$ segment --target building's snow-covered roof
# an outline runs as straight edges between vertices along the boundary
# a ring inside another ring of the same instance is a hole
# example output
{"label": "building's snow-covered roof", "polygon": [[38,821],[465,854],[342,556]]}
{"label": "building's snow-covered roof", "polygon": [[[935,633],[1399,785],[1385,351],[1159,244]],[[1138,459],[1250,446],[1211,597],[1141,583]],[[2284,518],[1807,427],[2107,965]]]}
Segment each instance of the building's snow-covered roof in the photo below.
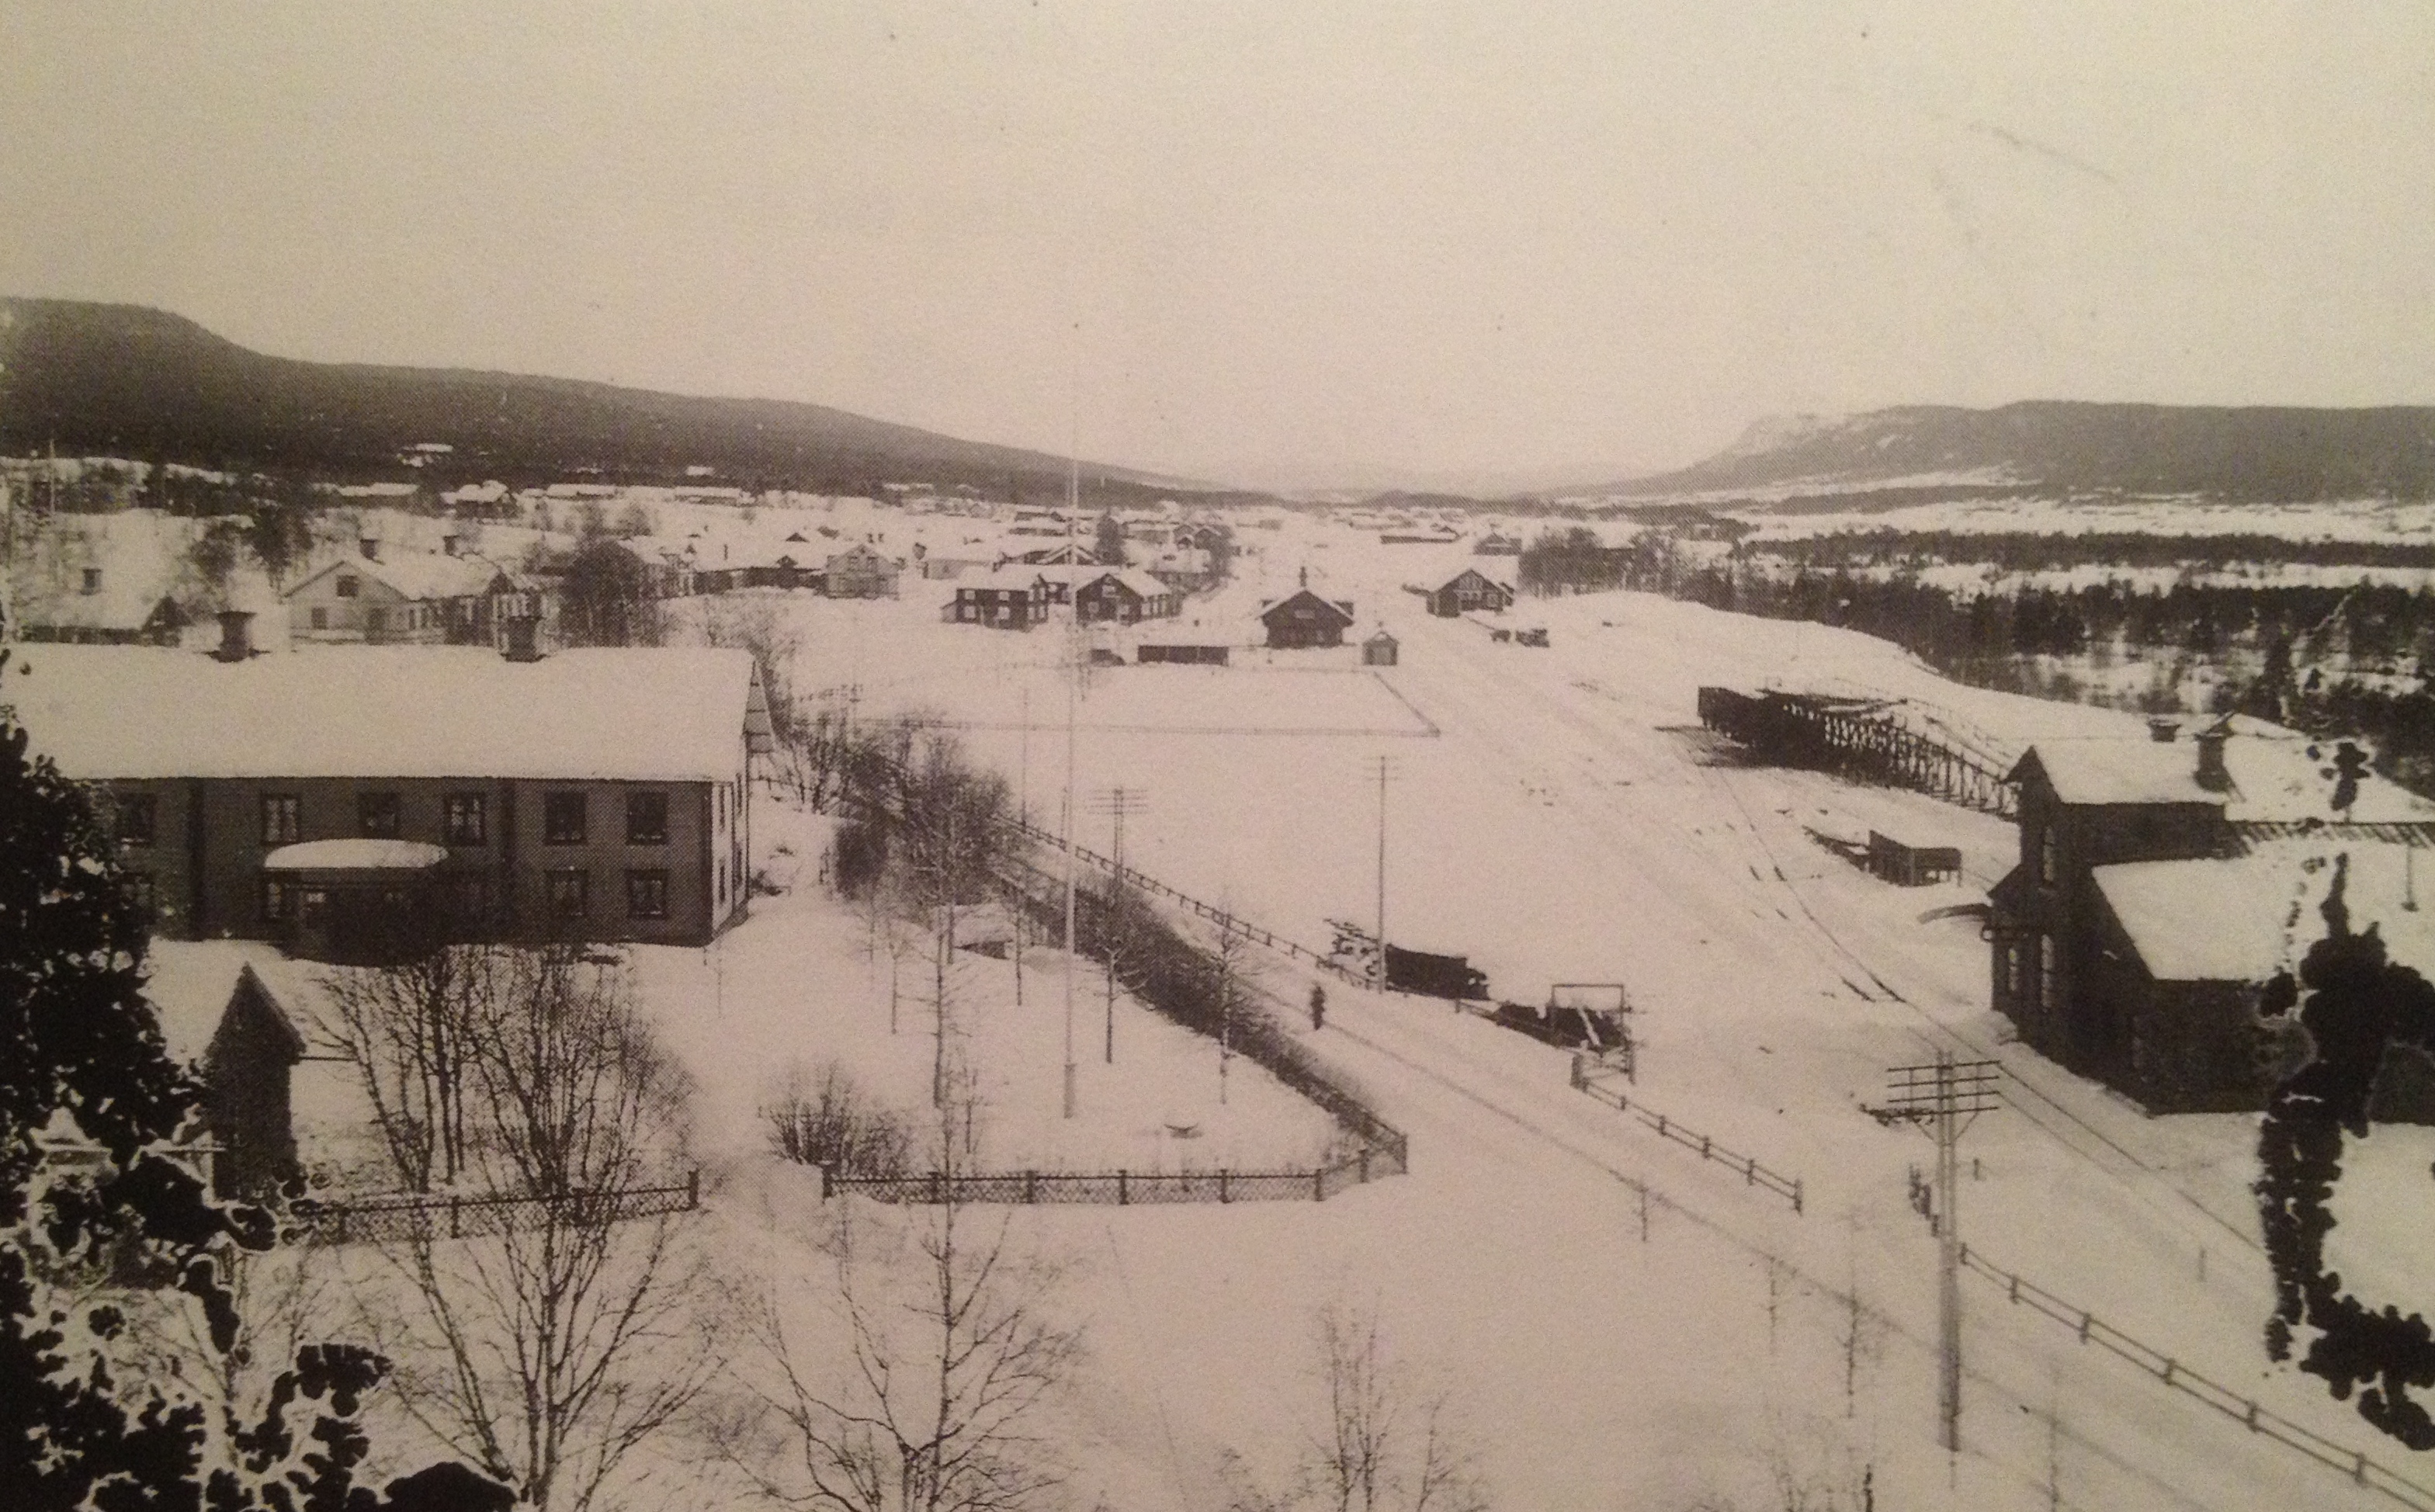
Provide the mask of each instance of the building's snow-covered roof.
{"label": "building's snow-covered roof", "polygon": [[2236,858],[2126,863],[2095,868],[2092,876],[2151,975],[2159,980],[2261,982],[2297,966],[2308,946],[2326,932],[2321,910],[2334,875],[2333,856],[2347,856],[2344,898],[2354,934],[2375,924],[2392,960],[2435,978],[2435,866],[2409,859],[2409,848],[2393,845],[2292,840],[2266,845]]}
{"label": "building's snow-covered roof", "polygon": [[1079,586],[1085,587],[1102,579],[1112,578],[1139,597],[1148,598],[1172,595],[1172,590],[1150,575],[1138,569],[1126,568],[1122,569],[1103,569],[1076,575],[1079,580]]}
{"label": "building's snow-covered roof", "polygon": [[447,861],[449,851],[437,845],[391,838],[350,837],[302,842],[280,847],[267,853],[262,863],[264,869],[275,871],[344,870],[422,870]]}
{"label": "building's snow-covered roof", "polygon": [[2167,743],[2145,739],[2072,739],[2038,741],[2031,753],[2064,801],[2076,804],[2223,803],[2226,817],[2237,821],[2288,821],[2313,818],[2368,823],[2435,822],[2435,805],[2375,775],[2363,776],[2346,816],[2332,808],[2336,788],[2332,747],[2259,721],[2238,722],[2224,745],[2225,766],[2233,786],[2227,791],[2210,791],[2197,782],[2198,744],[2188,736]]}
{"label": "building's snow-covered roof", "polygon": [[419,601],[468,597],[484,593],[508,570],[489,558],[474,554],[456,556],[434,553],[418,553],[369,559],[358,555],[335,558],[300,579],[284,596],[291,598],[323,577],[348,569],[387,586],[406,599]]}
{"label": "building's snow-covered roof", "polygon": [[1054,576],[1052,570],[1028,567],[1000,567],[986,572],[975,574],[955,579],[957,591],[960,593],[969,590],[1029,593],[1045,580],[1051,580]]}
{"label": "building's snow-covered roof", "polygon": [[749,652],[708,648],[568,649],[525,664],[477,647],[326,645],[225,664],[199,653],[153,648],[26,645],[13,657],[0,698],[15,705],[36,746],[74,779],[254,777],[458,777],[716,782],[734,775],[740,736],[768,739],[768,713]]}
{"label": "building's snow-covered roof", "polygon": [[1257,613],[1265,621],[1279,614],[1292,606],[1307,601],[1348,627],[1354,623],[1354,615],[1346,601],[1332,600],[1321,596],[1315,589],[1302,588],[1274,603],[1264,605]]}
{"label": "building's snow-covered roof", "polygon": [[171,1057],[183,1064],[199,1066],[242,976],[250,971],[268,1003],[286,1022],[302,1043],[310,1046],[321,1037],[317,1021],[326,996],[313,969],[286,958],[271,944],[254,941],[178,941],[155,938],[147,952],[144,994],[155,1007]]}

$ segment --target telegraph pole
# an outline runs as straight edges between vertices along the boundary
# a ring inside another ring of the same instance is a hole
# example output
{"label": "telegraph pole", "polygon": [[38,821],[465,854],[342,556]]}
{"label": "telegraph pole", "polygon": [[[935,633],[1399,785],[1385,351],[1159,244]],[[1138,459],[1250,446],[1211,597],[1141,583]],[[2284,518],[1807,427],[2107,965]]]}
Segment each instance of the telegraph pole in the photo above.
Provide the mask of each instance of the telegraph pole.
{"label": "telegraph pole", "polygon": [[1386,918],[1387,787],[1390,778],[1397,775],[1393,757],[1382,755],[1371,759],[1378,788],[1377,811],[1378,816],[1375,906],[1376,938],[1378,951],[1377,972],[1377,990],[1382,994],[1388,990]]}
{"label": "telegraph pole", "polygon": [[[1029,718],[1028,713],[1028,680],[1022,687],[1018,802],[1019,815],[1023,824],[1029,825],[1028,788]],[[1028,909],[1023,903],[1016,903],[1011,920],[1014,972],[1014,1000],[1019,1010],[1024,1004],[1024,972],[1023,947]]]}
{"label": "telegraph pole", "polygon": [[1864,1108],[1885,1125],[1905,1121],[1928,1131],[1938,1146],[1935,1230],[1940,1243],[1939,1310],[1941,1442],[1949,1453],[1958,1452],[1960,1406],[1960,1314],[1959,1276],[1962,1252],[1958,1211],[1958,1145],[1961,1134],[1978,1114],[2001,1107],[1999,1062],[1990,1060],[1957,1062],[1949,1051],[1939,1051],[1935,1062],[1890,1068],[1888,1104]]}
{"label": "telegraph pole", "polygon": [[[1113,816],[1113,856],[1115,868],[1111,895],[1112,901],[1124,885],[1124,820],[1128,812],[1138,813],[1146,806],[1147,793],[1142,789],[1118,785],[1098,791],[1094,798],[1094,810]],[[1112,910],[1106,934],[1104,1059],[1107,1064],[1114,1065],[1114,969],[1118,946]]]}
{"label": "telegraph pole", "polygon": [[[1065,787],[1062,830],[1065,860],[1064,895],[1064,950],[1062,1116],[1069,1120],[1077,1116],[1078,1076],[1074,1035],[1074,986],[1076,937],[1076,863],[1074,827],[1076,804],[1076,735],[1078,685],[1080,675],[1079,629],[1069,581],[1067,645]],[[1069,457],[1067,528],[1069,554],[1075,539],[1075,525],[1079,504],[1079,436]],[[1079,374],[1077,370],[1075,427],[1079,431]]]}

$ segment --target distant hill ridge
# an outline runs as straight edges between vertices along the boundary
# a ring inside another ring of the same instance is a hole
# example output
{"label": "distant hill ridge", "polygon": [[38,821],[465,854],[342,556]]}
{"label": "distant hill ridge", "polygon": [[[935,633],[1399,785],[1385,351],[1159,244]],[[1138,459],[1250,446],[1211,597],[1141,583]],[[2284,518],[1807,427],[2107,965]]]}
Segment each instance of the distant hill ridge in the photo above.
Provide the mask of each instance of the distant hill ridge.
{"label": "distant hill ridge", "polygon": [[2026,490],[2199,495],[2241,502],[2301,502],[2350,498],[2427,499],[2435,496],[2435,406],[2362,408],[2230,407],[2033,401],[1985,409],[1926,405],[1889,408],[1843,418],[1801,417],[1762,421],[1719,455],[1677,472],[1617,483],[1594,490],[1623,497],[1800,486],[1841,490],[1943,475],[1972,486],[2011,485]]}
{"label": "distant hill ridge", "polygon": [[[831,492],[871,492],[885,480],[978,487],[1002,494],[1011,481],[1028,494],[1062,496],[1068,462],[1061,456],[960,439],[809,404],[683,396],[584,381],[494,372],[305,362],[252,352],[181,317],[147,307],[54,300],[0,298],[0,454],[101,455],[358,475],[396,473],[400,453],[423,442],[452,447],[432,472],[521,482],[593,470],[615,481],[676,481],[688,466],[714,466],[723,480]],[[1085,462],[1085,486],[1122,496],[1196,487],[1183,481]]]}

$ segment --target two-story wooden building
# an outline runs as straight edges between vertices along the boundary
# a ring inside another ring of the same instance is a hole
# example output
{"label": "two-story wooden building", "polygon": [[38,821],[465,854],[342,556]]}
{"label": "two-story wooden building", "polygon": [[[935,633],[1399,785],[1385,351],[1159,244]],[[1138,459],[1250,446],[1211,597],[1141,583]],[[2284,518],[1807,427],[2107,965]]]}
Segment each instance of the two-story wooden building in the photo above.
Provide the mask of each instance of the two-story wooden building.
{"label": "two-story wooden building", "polygon": [[945,608],[943,617],[956,623],[974,624],[1007,629],[1028,629],[1046,617],[1048,601],[1046,581],[1038,569],[1003,568],[956,580],[954,596]]}
{"label": "two-story wooden building", "polygon": [[106,785],[114,801],[120,855],[164,934],[185,938],[235,937],[307,942],[357,904],[377,918],[409,908],[439,920],[449,937],[704,943],[743,914],[749,892],[749,760],[769,743],[768,709],[749,653],[716,649],[586,649],[519,661],[475,648],[324,646],[227,662],[200,653],[138,648],[57,647],[20,653],[31,673],[9,689],[35,741],[71,777]]}
{"label": "two-story wooden building", "polygon": [[497,645],[505,620],[539,604],[536,584],[478,555],[435,554],[382,555],[376,538],[367,536],[356,556],[336,558],[309,572],[284,592],[291,644],[345,643]]}
{"label": "two-story wooden building", "polygon": [[866,598],[897,596],[899,573],[897,563],[867,543],[858,543],[827,557],[824,569],[824,591],[831,598]]}
{"label": "two-story wooden building", "polygon": [[1328,600],[1306,586],[1306,579],[1295,593],[1262,609],[1259,615],[1270,648],[1291,649],[1341,646],[1345,633],[1355,623],[1354,604],[1349,600]]}
{"label": "two-story wooden building", "polygon": [[1441,617],[1455,617],[1476,610],[1500,611],[1511,608],[1514,600],[1514,590],[1489,577],[1476,568],[1466,567],[1426,594],[1429,613]]}
{"label": "two-story wooden building", "polygon": [[1082,580],[1072,590],[1077,617],[1085,622],[1133,624],[1146,619],[1171,618],[1180,614],[1183,595],[1147,573],[1131,569],[1105,569]]}
{"label": "two-story wooden building", "polygon": [[2427,915],[2400,905],[2415,867],[2435,861],[2435,805],[2369,776],[2340,810],[2330,751],[2286,731],[2223,722],[2185,741],[2160,723],[2156,739],[2042,741],[2019,761],[2010,778],[2019,787],[2018,864],[1990,891],[1992,1003],[2040,1053],[2126,1093],[2152,1111],[2236,1110],[2262,1107],[2277,1071],[2261,1012],[2268,982],[2290,969],[2323,924],[2313,912],[2328,857],[2342,853],[2360,877],[2354,922],[2375,922],[2392,937],[2427,932]]}

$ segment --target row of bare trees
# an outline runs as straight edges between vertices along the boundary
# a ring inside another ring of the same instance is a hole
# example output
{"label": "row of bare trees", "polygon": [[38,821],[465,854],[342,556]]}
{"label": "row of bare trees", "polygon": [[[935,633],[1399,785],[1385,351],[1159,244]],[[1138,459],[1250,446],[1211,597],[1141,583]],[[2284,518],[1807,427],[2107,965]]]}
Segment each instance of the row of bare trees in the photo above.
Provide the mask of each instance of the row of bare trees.
{"label": "row of bare trees", "polygon": [[[422,1220],[394,1226],[368,1249],[340,1252],[357,1323],[402,1366],[395,1386],[406,1411],[429,1433],[540,1507],[590,1507],[634,1450],[670,1425],[699,1395],[713,1367],[704,1256],[674,1213],[630,1217],[617,1194],[667,1177],[686,1154],[688,1080],[637,1011],[633,984],[620,966],[591,963],[570,950],[455,945],[391,968],[333,971],[325,977],[326,1033],[351,1063],[372,1111],[378,1147],[354,1180],[434,1199]],[[470,1236],[439,1213],[484,1213]]]}

